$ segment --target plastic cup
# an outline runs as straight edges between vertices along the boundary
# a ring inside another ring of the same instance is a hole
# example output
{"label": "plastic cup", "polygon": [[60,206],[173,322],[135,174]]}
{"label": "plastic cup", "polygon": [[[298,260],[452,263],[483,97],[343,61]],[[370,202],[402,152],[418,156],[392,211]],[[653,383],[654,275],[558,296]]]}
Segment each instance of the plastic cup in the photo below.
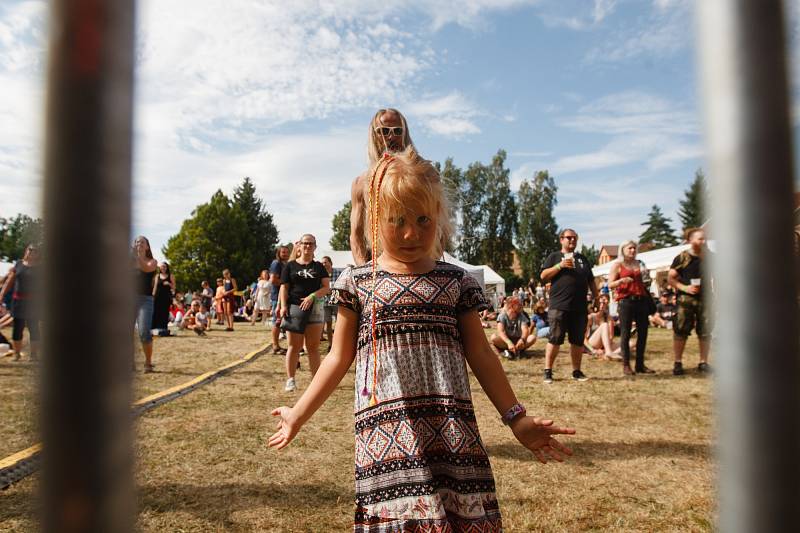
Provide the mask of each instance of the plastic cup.
{"label": "plastic cup", "polygon": [[690,280],[690,284],[693,286],[701,286],[701,278],[693,278]]}

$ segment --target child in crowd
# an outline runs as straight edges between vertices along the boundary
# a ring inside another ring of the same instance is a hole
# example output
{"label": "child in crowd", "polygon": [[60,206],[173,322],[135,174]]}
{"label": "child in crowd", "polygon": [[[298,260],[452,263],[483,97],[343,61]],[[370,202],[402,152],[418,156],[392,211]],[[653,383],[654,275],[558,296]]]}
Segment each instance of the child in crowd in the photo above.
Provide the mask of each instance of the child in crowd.
{"label": "child in crowd", "polygon": [[217,286],[215,296],[214,298],[215,302],[217,321],[217,325],[223,325],[225,316],[224,302],[225,293],[224,284],[224,280],[221,278],[217,278],[216,281]]}
{"label": "child in crowd", "polygon": [[486,304],[478,283],[460,267],[434,260],[442,254],[440,237],[450,223],[441,184],[435,168],[409,150],[395,156],[386,156],[373,168],[368,205],[373,260],[365,265],[346,269],[334,283],[333,300],[339,307],[332,348],[306,391],[293,407],[278,407],[271,413],[278,418],[278,427],[268,444],[282,450],[335,389],[355,360],[356,364],[355,425],[356,498],[355,531],[502,531],[502,526],[492,470],[477,427],[467,371],[467,363],[514,436],[543,463],[550,458],[560,461],[572,452],[553,437],[558,434],[575,434],[573,429],[553,426],[553,421],[528,416],[512,390],[500,362],[487,341],[478,314]]}
{"label": "child in crowd", "polygon": [[169,310],[170,316],[170,322],[174,325],[180,327],[184,318],[185,310],[184,304],[182,300],[183,299],[173,298],[173,303]]}
{"label": "child in crowd", "polygon": [[205,332],[211,329],[210,319],[207,306],[202,302],[199,307],[199,311],[195,315],[195,331],[198,335],[205,336],[206,334]]}

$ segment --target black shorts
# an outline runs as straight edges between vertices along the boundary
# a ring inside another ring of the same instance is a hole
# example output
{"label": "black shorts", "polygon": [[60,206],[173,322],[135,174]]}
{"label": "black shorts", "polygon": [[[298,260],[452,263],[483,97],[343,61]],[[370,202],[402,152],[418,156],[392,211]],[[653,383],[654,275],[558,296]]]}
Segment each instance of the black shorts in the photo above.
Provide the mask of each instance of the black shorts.
{"label": "black shorts", "polygon": [[567,311],[555,309],[548,310],[548,319],[550,328],[549,343],[555,345],[562,345],[566,336],[568,336],[570,344],[576,346],[583,346],[588,314],[586,311]]}

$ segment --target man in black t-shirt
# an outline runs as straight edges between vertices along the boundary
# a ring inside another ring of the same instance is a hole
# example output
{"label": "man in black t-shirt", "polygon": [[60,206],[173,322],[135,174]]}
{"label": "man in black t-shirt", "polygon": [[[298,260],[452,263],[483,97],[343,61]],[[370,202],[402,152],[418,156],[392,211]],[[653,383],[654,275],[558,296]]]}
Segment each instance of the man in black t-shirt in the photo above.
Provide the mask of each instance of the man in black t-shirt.
{"label": "man in black t-shirt", "polygon": [[650,316],[650,324],[656,327],[667,328],[671,329],[675,311],[675,307],[670,301],[670,295],[666,293],[662,293],[659,302],[656,306],[656,313]]}
{"label": "man in black t-shirt", "polygon": [[686,231],[686,238],[691,247],[677,256],[673,261],[668,276],[668,283],[678,291],[678,299],[676,313],[673,325],[673,349],[675,361],[673,371],[674,375],[683,375],[682,357],[688,337],[693,328],[698,336],[700,352],[699,372],[705,373],[710,371],[708,360],[710,346],[711,324],[706,300],[710,292],[710,287],[704,271],[704,256],[707,252],[704,229],[691,228]]}
{"label": "man in black t-shirt", "polygon": [[542,281],[551,284],[548,317],[550,328],[550,334],[546,351],[544,378],[544,383],[553,383],[552,366],[567,335],[569,339],[573,376],[576,381],[584,381],[588,379],[581,370],[581,364],[588,311],[587,304],[587,291],[591,291],[593,299],[597,298],[597,288],[594,281],[590,263],[586,257],[575,252],[578,239],[577,233],[571,229],[565,229],[560,234],[561,251],[552,253],[546,258],[541,275]]}

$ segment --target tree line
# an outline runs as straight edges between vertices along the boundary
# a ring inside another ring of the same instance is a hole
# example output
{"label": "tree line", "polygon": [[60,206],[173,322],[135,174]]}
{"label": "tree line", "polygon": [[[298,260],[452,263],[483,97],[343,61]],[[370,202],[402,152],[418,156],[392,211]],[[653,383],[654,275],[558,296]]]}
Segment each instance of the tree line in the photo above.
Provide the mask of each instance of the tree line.
{"label": "tree line", "polygon": [[[435,164],[440,174],[457,233],[446,249],[460,259],[472,264],[487,264],[505,278],[509,290],[525,282],[512,273],[513,253],[517,255],[525,279],[536,277],[547,254],[559,248],[558,236],[559,226],[553,213],[558,202],[556,181],[547,170],[536,171],[529,179],[523,179],[516,191],[512,191],[506,152],[500,148],[489,163],[474,162],[463,168],[456,166],[451,158]],[[162,249],[181,290],[197,288],[204,279],[212,283],[228,267],[242,286],[256,280],[261,270],[268,269],[279,241],[279,235],[273,219],[249,177],[245,177],[230,197],[218,189],[208,202],[198,205]],[[9,261],[19,259],[28,243],[42,241],[42,220],[22,214],[10,219],[0,218],[0,260]],[[680,204],[678,214],[683,230],[705,223],[705,201],[707,187],[703,171],[698,169]],[[681,240],[658,205],[652,205],[639,240],[656,248],[677,244]],[[335,250],[349,250],[350,218],[351,205],[348,201],[332,218],[333,235],[328,243]],[[584,246],[580,250],[594,265],[599,255],[597,248]]]}
{"label": "tree line", "polygon": [[[464,169],[455,165],[452,158],[435,164],[440,174],[457,232],[447,250],[465,262],[473,264],[487,264],[505,278],[509,289],[521,285],[524,279],[537,276],[547,255],[560,247],[558,240],[559,226],[554,215],[554,209],[558,203],[556,182],[547,170],[535,171],[531,177],[522,181],[516,191],[512,191],[509,170],[506,166],[507,153],[500,148],[489,163],[473,162]],[[703,171],[699,169],[680,203],[678,215],[682,224],[682,234],[687,228],[701,226],[705,221],[705,201],[707,187]],[[639,237],[639,243],[649,243],[653,249],[677,244],[682,240],[671,226],[672,220],[665,216],[658,205],[653,205],[645,220],[641,225],[645,227]],[[349,201],[332,218],[333,235],[328,243],[335,250],[349,250],[350,216],[351,205]],[[593,245],[589,247],[582,245],[580,252],[596,265],[600,251]],[[517,278],[512,271],[514,253],[516,253],[524,278]]]}

